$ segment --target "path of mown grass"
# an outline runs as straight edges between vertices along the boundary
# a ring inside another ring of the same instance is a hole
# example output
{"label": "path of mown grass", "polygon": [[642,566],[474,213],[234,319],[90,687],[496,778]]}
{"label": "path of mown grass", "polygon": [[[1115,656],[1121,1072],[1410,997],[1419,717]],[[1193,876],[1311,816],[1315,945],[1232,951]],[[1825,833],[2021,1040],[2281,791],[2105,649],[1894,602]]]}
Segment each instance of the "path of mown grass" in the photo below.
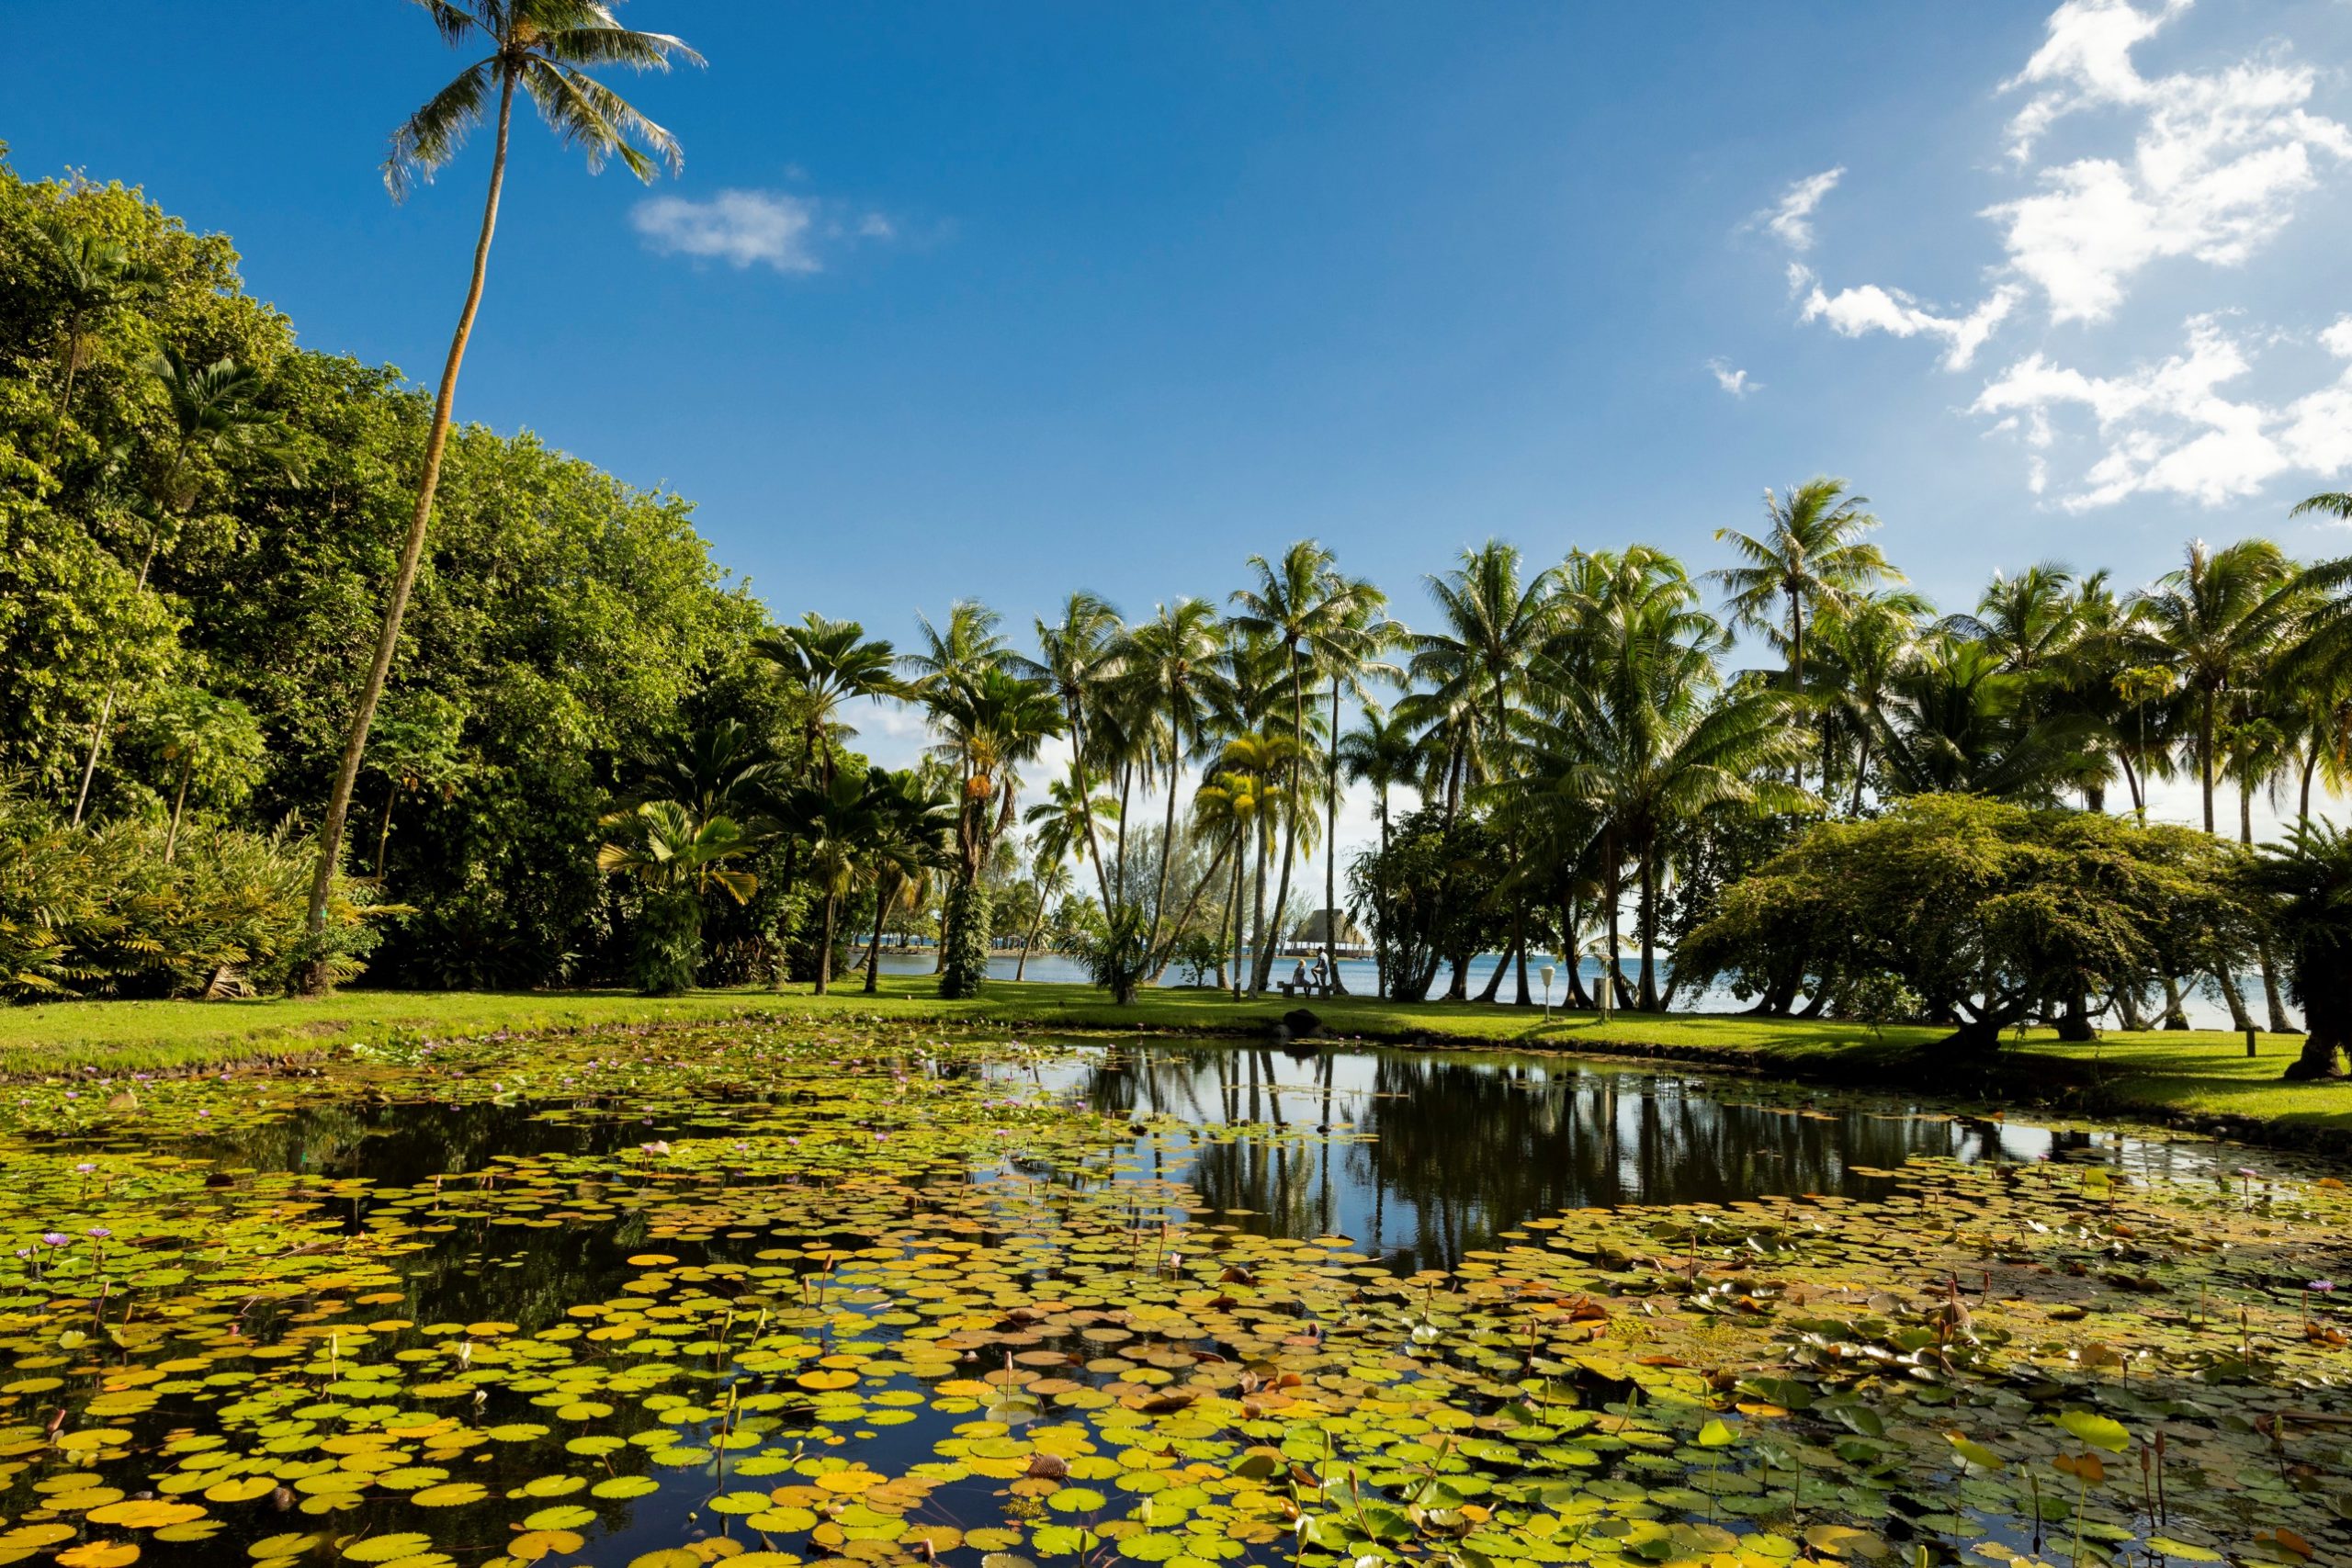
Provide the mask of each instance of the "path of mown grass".
{"label": "path of mown grass", "polygon": [[[301,1054],[403,1033],[447,1035],[720,1019],[763,1012],[973,1020],[1030,1029],[1185,1031],[1262,1033],[1290,1004],[1276,998],[1238,1003],[1213,990],[1154,990],[1127,1009],[1086,987],[1060,984],[993,982],[978,1001],[942,1003],[929,976],[896,976],[870,997],[853,985],[822,998],[792,991],[713,991],[659,1000],[610,990],[512,994],[351,991],[321,1000],[72,1002],[0,1009],[0,1075],[174,1069]],[[1333,1034],[1391,1042],[1483,1042],[1560,1050],[1702,1053],[1798,1076],[1915,1077],[1923,1063],[1913,1048],[1939,1039],[1940,1030],[1730,1015],[1616,1015],[1605,1027],[1594,1013],[1539,1013],[1513,1007],[1336,998],[1311,1003]],[[2049,1059],[2053,1076],[2074,1085],[2097,1084],[2110,1105],[2299,1124],[2352,1136],[2352,1084],[2287,1085],[2278,1078],[2298,1042],[2266,1034],[2250,1060],[2238,1034],[2203,1031],[2109,1035],[2091,1044],[2065,1044],[2039,1031],[2010,1049],[2015,1057]]]}

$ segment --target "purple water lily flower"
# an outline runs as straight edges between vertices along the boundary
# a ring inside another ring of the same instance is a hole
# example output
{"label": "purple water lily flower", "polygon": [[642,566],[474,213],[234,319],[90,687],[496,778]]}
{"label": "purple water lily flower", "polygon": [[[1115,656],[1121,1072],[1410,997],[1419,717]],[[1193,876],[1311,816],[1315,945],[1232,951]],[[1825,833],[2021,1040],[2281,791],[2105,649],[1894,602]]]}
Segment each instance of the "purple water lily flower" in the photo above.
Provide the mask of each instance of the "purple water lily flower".
{"label": "purple water lily flower", "polygon": [[71,1244],[72,1238],[62,1233],[55,1232],[44,1233],[40,1239],[43,1245],[54,1248],[66,1247]]}
{"label": "purple water lily flower", "polygon": [[102,1226],[89,1228],[85,1234],[92,1238],[101,1240],[111,1238],[113,1234],[109,1228]]}

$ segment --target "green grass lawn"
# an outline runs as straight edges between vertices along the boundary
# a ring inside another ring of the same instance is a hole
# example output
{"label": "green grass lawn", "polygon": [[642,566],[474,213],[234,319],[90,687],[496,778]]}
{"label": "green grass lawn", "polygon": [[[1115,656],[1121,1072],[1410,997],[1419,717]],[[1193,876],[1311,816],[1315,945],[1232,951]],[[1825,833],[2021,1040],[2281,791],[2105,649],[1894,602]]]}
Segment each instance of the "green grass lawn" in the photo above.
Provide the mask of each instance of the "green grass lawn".
{"label": "green grass lawn", "polygon": [[[856,1018],[963,1020],[1031,1030],[1264,1032],[1290,1004],[1277,998],[1239,1004],[1213,990],[1156,989],[1125,1009],[1091,988],[1059,984],[993,982],[979,1000],[942,1003],[929,976],[885,976],[879,993],[868,997],[853,985],[820,998],[806,991],[713,991],[659,1000],[612,991],[504,994],[351,991],[321,1000],[64,1002],[0,1010],[0,1074],[17,1076],[83,1070],[161,1070],[297,1055],[400,1033],[443,1035],[663,1021],[715,1021],[763,1012]],[[1334,1035],[1396,1043],[1482,1043],[1569,1051],[1692,1051],[1800,1076],[1911,1077],[1918,1064],[1911,1049],[1940,1038],[1940,1030],[1726,1015],[1617,1015],[1604,1026],[1597,1015],[1491,1006],[1338,998],[1310,1003]],[[2352,1134],[2352,1084],[2286,1085],[2278,1078],[2298,1043],[2263,1035],[2257,1058],[2245,1058],[2241,1036],[2217,1031],[2111,1035],[2091,1044],[2064,1044],[2039,1031],[2008,1050],[2011,1058],[2051,1058],[2053,1077],[2099,1086],[2112,1104],[2306,1123]]]}

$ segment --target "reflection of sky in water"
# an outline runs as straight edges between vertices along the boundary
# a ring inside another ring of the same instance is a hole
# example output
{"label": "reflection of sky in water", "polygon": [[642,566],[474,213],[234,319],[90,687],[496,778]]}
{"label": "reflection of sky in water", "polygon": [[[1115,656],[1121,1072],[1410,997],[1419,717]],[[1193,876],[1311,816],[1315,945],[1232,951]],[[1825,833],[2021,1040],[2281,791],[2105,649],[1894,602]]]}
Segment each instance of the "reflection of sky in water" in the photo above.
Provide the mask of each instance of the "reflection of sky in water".
{"label": "reflection of sky in water", "polygon": [[[1188,1150],[1135,1146],[1141,1175],[1190,1182],[1209,1208],[1249,1211],[1229,1217],[1253,1230],[1295,1235],[1343,1235],[1404,1268],[1448,1265],[1526,1218],[1580,1207],[1736,1201],[1770,1195],[1818,1193],[1866,1198],[1890,1191],[1909,1159],[2089,1162],[2150,1176],[2208,1176],[2230,1168],[2212,1145],[2006,1122],[1904,1100],[1840,1094],[1727,1075],[1714,1077],[1544,1056],[1351,1048],[1323,1053],[1173,1041],[1084,1047],[1075,1059],[1023,1077],[1037,1089],[1102,1111],[1175,1119],[1204,1131]],[[1232,1123],[1280,1129],[1274,1135],[1217,1138],[1205,1131]]]}

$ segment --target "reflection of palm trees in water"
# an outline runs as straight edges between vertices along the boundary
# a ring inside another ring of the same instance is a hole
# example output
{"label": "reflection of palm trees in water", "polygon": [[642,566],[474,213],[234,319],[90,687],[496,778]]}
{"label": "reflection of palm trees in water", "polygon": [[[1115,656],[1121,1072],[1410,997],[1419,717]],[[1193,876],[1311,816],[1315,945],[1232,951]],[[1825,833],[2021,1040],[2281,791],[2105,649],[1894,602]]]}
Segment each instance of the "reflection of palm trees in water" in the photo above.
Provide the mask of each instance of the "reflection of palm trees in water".
{"label": "reflection of palm trees in water", "polygon": [[[1269,1048],[1206,1045],[1132,1046],[1090,1077],[1083,1095],[1098,1108],[1268,1124],[1278,1135],[1205,1144],[1187,1173],[1207,1206],[1255,1211],[1243,1223],[1256,1232],[1308,1236],[1358,1224],[1358,1242],[1405,1268],[1450,1265],[1524,1218],[1588,1206],[1733,1201],[1759,1195],[1816,1191],[1865,1195],[1882,1190],[1884,1179],[1856,1175],[1853,1168],[1888,1168],[1917,1155],[1996,1156],[1998,1124],[1723,1100],[1676,1077],[1493,1055],[1322,1053],[1310,1062],[1287,1062]],[[1372,1141],[1308,1144],[1283,1134],[1301,1132],[1311,1103],[1317,1130],[1351,1120]]]}

